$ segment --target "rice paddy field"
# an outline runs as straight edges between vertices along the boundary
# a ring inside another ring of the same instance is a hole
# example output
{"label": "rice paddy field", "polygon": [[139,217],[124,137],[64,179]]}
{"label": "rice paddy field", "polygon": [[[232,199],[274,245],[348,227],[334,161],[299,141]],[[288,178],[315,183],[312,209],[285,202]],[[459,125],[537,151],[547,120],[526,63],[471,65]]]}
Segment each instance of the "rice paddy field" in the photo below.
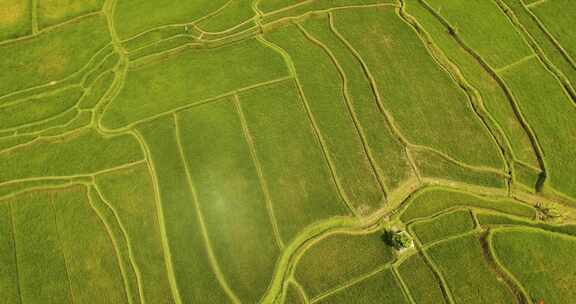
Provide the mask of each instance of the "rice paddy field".
{"label": "rice paddy field", "polygon": [[[198,303],[331,304],[438,304],[565,304],[576,303],[576,19],[576,2],[565,0],[0,0],[0,304],[179,304]],[[406,238],[400,247],[390,241],[390,235]]]}

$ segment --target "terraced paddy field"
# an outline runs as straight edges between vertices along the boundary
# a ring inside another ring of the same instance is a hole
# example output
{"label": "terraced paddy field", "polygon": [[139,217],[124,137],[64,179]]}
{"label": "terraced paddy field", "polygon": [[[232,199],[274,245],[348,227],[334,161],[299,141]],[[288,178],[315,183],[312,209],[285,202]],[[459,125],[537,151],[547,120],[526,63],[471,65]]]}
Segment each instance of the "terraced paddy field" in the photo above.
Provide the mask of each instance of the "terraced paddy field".
{"label": "terraced paddy field", "polygon": [[466,304],[473,303],[576,304],[576,21],[576,3],[568,0],[193,0],[0,0],[0,304],[89,303],[115,304],[260,303],[272,304],[353,303]]}

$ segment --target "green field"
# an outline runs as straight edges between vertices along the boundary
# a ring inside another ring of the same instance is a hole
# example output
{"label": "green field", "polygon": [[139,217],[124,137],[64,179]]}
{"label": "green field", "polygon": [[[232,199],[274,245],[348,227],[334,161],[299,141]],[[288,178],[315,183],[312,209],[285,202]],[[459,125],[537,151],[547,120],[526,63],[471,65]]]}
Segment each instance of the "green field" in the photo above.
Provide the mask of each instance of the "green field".
{"label": "green field", "polygon": [[193,303],[334,304],[467,304],[471,303],[576,304],[576,47],[576,4],[567,0],[117,0],[0,0],[0,304],[186,304]]}

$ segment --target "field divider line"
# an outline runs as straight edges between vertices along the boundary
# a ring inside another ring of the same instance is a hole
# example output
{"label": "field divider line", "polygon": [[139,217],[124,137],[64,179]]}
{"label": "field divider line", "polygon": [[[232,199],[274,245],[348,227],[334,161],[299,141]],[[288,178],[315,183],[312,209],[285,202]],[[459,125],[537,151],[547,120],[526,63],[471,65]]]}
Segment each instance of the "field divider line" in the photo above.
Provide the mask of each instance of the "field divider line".
{"label": "field divider line", "polygon": [[38,0],[30,0],[31,4],[31,21],[32,35],[38,35],[39,31],[39,26],[38,7],[39,5]]}
{"label": "field divider line", "polygon": [[405,151],[408,160],[414,172],[413,173],[421,180],[418,170],[416,170],[417,166],[413,160],[409,155],[408,151],[408,145],[409,143],[396,124],[393,117],[386,109],[383,104],[377,85],[377,83],[368,66],[360,54],[352,45],[337,29],[333,14],[329,13],[329,17],[330,29],[349,50],[360,64],[367,79],[369,79],[369,84],[377,102],[377,106],[385,122],[393,134],[394,138],[407,150]]}
{"label": "field divider line", "polygon": [[365,280],[378,274],[391,268],[392,266],[392,262],[389,262],[382,265],[378,266],[373,270],[366,273],[350,280],[317,296],[311,299],[310,302],[312,304],[324,299],[332,295],[344,290]]}
{"label": "field divider line", "polygon": [[93,211],[98,217],[107,233],[115,252],[117,262],[120,270],[124,285],[124,289],[126,294],[127,302],[129,304],[133,304],[132,294],[131,290],[129,286],[129,281],[127,275],[117,242],[108,224],[103,215],[100,211],[95,205],[92,197],[93,195],[93,185],[88,185],[90,186],[86,186],[87,190],[86,192],[89,204]]}
{"label": "field divider line", "polygon": [[509,69],[526,62],[534,58],[536,58],[539,56],[535,53],[532,54],[527,56],[526,56],[514,62],[504,66],[497,68],[494,69],[495,72],[499,74],[500,74],[507,71]]}
{"label": "field divider line", "polygon": [[66,276],[72,304],[76,303],[76,302],[72,286],[71,278],[68,259],[67,254],[64,249],[66,248],[63,244],[60,231],[59,232],[57,214],[55,204],[53,197],[51,197],[50,204],[51,210],[53,214],[54,223],[56,232],[57,244],[59,245],[61,254],[63,259],[66,272]]}
{"label": "field divider line", "polygon": [[219,283],[232,302],[237,304],[241,302],[229,285],[220,267],[212,246],[209,236],[208,231],[200,205],[196,189],[193,183],[191,174],[189,164],[184,152],[183,146],[181,142],[181,138],[179,118],[177,114],[173,112],[173,118],[175,127],[174,130],[180,157],[180,161],[184,167],[186,173],[188,185],[192,195],[193,200],[192,204],[196,212],[199,225],[202,236],[203,236],[205,248],[209,259],[210,265]]}
{"label": "field divider line", "polygon": [[[502,0],[494,0],[496,4],[502,12],[514,26],[517,32],[522,35],[524,39],[534,52],[548,71],[553,75],[563,88],[572,101],[576,106],[576,91],[573,86],[573,85],[563,72],[550,60],[540,45],[519,20],[512,9]],[[555,44],[554,46],[562,53],[562,50],[557,48]]]}
{"label": "field divider line", "polygon": [[238,95],[234,93],[233,99],[233,103],[240,120],[243,136],[249,149],[251,158],[256,170],[258,177],[260,186],[265,198],[266,203],[266,207],[273,231],[275,240],[279,249],[281,250],[285,247],[281,236],[272,201],[267,182],[264,176],[261,164],[256,151],[254,140],[249,129]]}
{"label": "field divider line", "polygon": [[[52,31],[69,24],[76,23],[81,20],[87,18],[97,15],[101,13],[99,10],[94,12],[83,15],[78,16],[63,22],[53,25],[45,27],[41,29],[37,29],[37,32],[35,33],[11,39],[0,41],[0,47],[5,45],[17,43],[25,40],[29,40],[34,38],[44,33]],[[39,1],[37,0],[30,0],[33,1]]]}
{"label": "field divider line", "polygon": [[113,213],[115,220],[123,235],[124,241],[127,247],[129,260],[136,277],[140,299],[141,304],[146,304],[143,288],[142,277],[141,272],[137,264],[129,235],[124,225],[123,224],[117,211],[106,199],[101,191],[98,186],[96,180],[93,185],[96,194],[108,209]]}
{"label": "field divider line", "polygon": [[528,294],[525,289],[513,275],[502,266],[498,261],[492,247],[490,235],[490,229],[482,232],[479,239],[482,255],[487,266],[500,282],[502,282],[516,299],[517,304],[525,304],[532,303]]}
{"label": "field divider line", "polygon": [[409,289],[399,273],[397,268],[395,265],[391,265],[391,267],[390,268],[393,274],[396,281],[397,281],[401,288],[403,295],[404,293],[405,298],[409,303],[413,304],[417,304],[414,299]]}
{"label": "field divider line", "polygon": [[126,125],[126,126],[115,129],[109,129],[103,126],[100,121],[98,124],[98,128],[102,131],[106,133],[115,134],[120,134],[132,130],[139,124],[146,123],[165,116],[174,114],[187,109],[208,104],[213,102],[217,102],[227,97],[233,96],[234,94],[269,85],[271,85],[288,80],[294,77],[290,75],[288,76],[282,77],[268,81],[263,82],[252,85],[227,92],[220,95],[215,96],[174,108],[167,111],[150,116],[143,119],[137,120]]}
{"label": "field divider line", "polygon": [[534,20],[537,25],[552,43],[557,50],[561,53],[562,57],[576,70],[576,63],[574,59],[566,50],[555,37],[547,28],[536,14],[531,10],[525,7],[524,8],[529,15],[532,20]]}
{"label": "field divider line", "polygon": [[[453,26],[441,15],[437,12],[424,0],[418,0],[419,4],[435,18],[446,28],[449,30],[450,35],[454,40],[460,46],[481,65],[486,72],[493,78],[500,87],[506,96],[519,122],[526,133],[529,139],[539,164],[543,173],[539,178],[539,188],[546,182],[546,166],[541,146],[533,130],[526,120],[514,95],[503,80],[485,60],[474,50],[465,43],[460,36],[456,34]],[[515,174],[512,167],[512,176]],[[511,188],[509,184],[509,189]]]}
{"label": "field divider line", "polygon": [[422,145],[414,144],[409,144],[409,147],[415,149],[415,150],[426,151],[430,152],[438,156],[455,165],[474,171],[482,173],[491,173],[500,175],[506,178],[510,178],[510,175],[502,171],[495,168],[483,166],[476,166],[467,164],[454,158],[443,152],[431,147]]}
{"label": "field divider line", "polygon": [[14,220],[14,211],[13,202],[9,202],[8,205],[10,213],[11,232],[14,257],[15,266],[16,285],[20,304],[24,303],[22,299],[21,284],[22,284],[20,276],[19,264],[18,253],[17,255],[16,236],[16,232]]}
{"label": "field divider line", "polygon": [[343,68],[342,68],[333,52],[323,43],[318,39],[306,31],[304,27],[301,24],[295,23],[307,39],[322,49],[330,59],[338,71],[342,85],[342,92],[349,115],[352,121],[357,135],[361,142],[364,153],[371,168],[372,173],[377,182],[384,197],[386,198],[388,191],[383,182],[385,176],[379,172],[375,159],[372,153],[372,151],[367,142],[366,136],[360,123],[357,115],[352,104],[348,84],[349,81]]}
{"label": "field divider line", "polygon": [[523,6],[526,8],[532,8],[538,6],[547,2],[549,1],[547,0],[539,0]]}
{"label": "field divider line", "polygon": [[310,304],[310,300],[309,297],[306,292],[302,286],[295,278],[291,278],[289,281],[294,287],[301,298],[303,304]]}
{"label": "field divider line", "polygon": [[88,178],[94,177],[94,176],[121,170],[130,168],[141,164],[146,162],[145,158],[140,160],[136,161],[109,168],[103,169],[92,173],[71,175],[53,176],[45,176],[25,178],[7,181],[0,183],[0,187],[18,183],[34,181],[55,180],[68,180]]}
{"label": "field divider line", "polygon": [[335,186],[337,192],[346,208],[356,217],[360,216],[355,208],[351,204],[346,192],[345,192],[337,174],[333,160],[328,151],[327,145],[315,119],[301,84],[298,77],[295,64],[288,52],[277,45],[269,41],[262,37],[260,41],[277,52],[283,57],[291,72],[298,91],[301,104],[305,111],[311,128],[318,143],[321,149],[323,157],[325,160]]}
{"label": "field divider line", "polygon": [[[29,96],[25,96],[17,99],[25,99],[23,100],[31,99],[37,96],[42,96],[52,94],[52,90],[53,91],[57,89],[63,88],[57,86],[68,81],[74,80],[74,78],[80,76],[84,73],[87,73],[90,69],[91,65],[95,62],[96,58],[108,48],[112,44],[108,43],[103,47],[94,53],[94,54],[86,63],[86,64],[79,69],[64,77],[63,78],[46,83],[31,87],[26,88],[16,91],[11,92],[4,95],[0,96],[0,104],[6,103],[5,99],[9,99],[14,96],[20,94],[25,94],[28,92],[41,89],[46,89],[45,92],[33,94]],[[67,86],[81,85],[81,80],[77,83],[73,83]],[[54,90],[51,89],[55,88]]]}
{"label": "field divider line", "polygon": [[137,141],[138,141],[145,156],[145,162],[146,162],[153,187],[154,195],[154,200],[159,226],[162,247],[167,275],[173,299],[176,304],[182,304],[181,296],[179,291],[174,269],[170,245],[166,229],[166,224],[158,180],[151,154],[151,152],[142,135],[136,130],[132,130],[131,133]]}

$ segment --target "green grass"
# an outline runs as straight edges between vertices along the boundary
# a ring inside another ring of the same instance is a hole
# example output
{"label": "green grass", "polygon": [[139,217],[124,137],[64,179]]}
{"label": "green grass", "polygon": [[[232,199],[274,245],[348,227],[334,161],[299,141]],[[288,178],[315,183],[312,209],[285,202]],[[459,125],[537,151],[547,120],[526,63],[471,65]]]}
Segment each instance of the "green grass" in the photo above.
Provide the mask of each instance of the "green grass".
{"label": "green grass", "polygon": [[2,10],[0,14],[0,41],[2,40],[13,39],[27,35],[32,34],[32,28],[30,3],[29,1],[13,0],[4,0],[2,3]]}
{"label": "green grass", "polygon": [[402,291],[398,282],[391,270],[387,269],[369,277],[345,289],[340,290],[317,302],[318,303],[359,303],[372,303],[374,299],[378,299],[378,303],[395,304],[410,303],[406,298]]}
{"label": "green grass", "polygon": [[383,232],[377,231],[372,233],[364,235],[344,234],[335,234],[321,240],[310,247],[298,261],[295,272],[295,277],[302,286],[310,298],[313,298],[371,272],[393,260],[393,252],[391,247],[385,244],[381,237]]}
{"label": "green grass", "polygon": [[228,298],[219,283],[210,263],[205,241],[202,231],[199,215],[195,206],[196,202],[191,191],[184,163],[180,153],[176,136],[175,123],[170,116],[150,122],[141,126],[137,129],[145,142],[151,164],[154,179],[156,184],[155,189],[159,206],[159,212],[163,218],[159,225],[164,225],[165,232],[169,247],[174,272],[169,274],[175,277],[181,301],[185,303],[193,302],[193,299],[204,299],[208,302],[223,303],[228,302]]}
{"label": "green grass", "polygon": [[412,29],[396,15],[395,10],[389,7],[365,9],[352,9],[334,12],[336,29],[349,41],[366,63],[375,80],[384,108],[388,110],[393,117],[399,129],[411,143],[428,146],[470,165],[477,165],[496,168],[501,168],[503,164],[497,146],[470,107],[468,98],[446,71],[441,68],[428,52],[423,43]]}
{"label": "green grass", "polygon": [[481,246],[476,235],[468,235],[435,245],[427,250],[428,253],[435,262],[446,281],[456,303],[514,303],[514,297],[507,288],[505,284],[497,279],[495,273],[490,270],[484,259]]}
{"label": "green grass", "polygon": [[486,109],[501,128],[510,144],[516,158],[534,166],[538,166],[536,156],[527,133],[515,113],[511,102],[506,96],[504,91],[490,74],[477,60],[458,44],[457,40],[449,33],[447,28],[418,0],[407,0],[405,7],[408,14],[412,15],[432,39],[435,44],[458,68],[467,81],[477,90]]}
{"label": "green grass", "polygon": [[560,44],[564,50],[568,53],[572,60],[575,60],[576,56],[576,39],[570,29],[576,27],[576,22],[573,17],[576,12],[572,2],[568,0],[559,0],[555,1],[550,1],[550,3],[544,3],[530,9],[544,25],[547,31],[549,31]]}
{"label": "green grass", "polygon": [[88,90],[85,95],[81,98],[78,104],[78,108],[83,109],[91,109],[95,107],[102,99],[113,83],[115,76],[114,72],[108,71],[97,78],[92,85]]}
{"label": "green grass", "polygon": [[306,303],[301,293],[294,284],[290,284],[288,289],[287,290],[285,298],[283,303],[288,304],[304,304]]}
{"label": "green grass", "polygon": [[215,32],[224,31],[234,27],[252,18],[256,14],[252,8],[252,2],[243,0],[232,0],[226,7],[226,8],[215,15],[198,23],[198,27],[204,31],[211,32]]}
{"label": "green grass", "polygon": [[534,230],[517,228],[494,231],[491,237],[494,250],[502,265],[512,273],[522,284],[529,294],[531,299],[535,302],[542,300],[546,303],[567,303],[573,301],[576,297],[576,283],[574,279],[576,272],[573,263],[573,254],[576,249],[576,239],[572,238],[562,237],[556,234],[542,232]]}
{"label": "green grass", "polygon": [[[140,0],[135,0],[131,1],[118,1],[115,10],[114,19],[117,26],[118,35],[123,39],[127,39],[147,30],[167,25],[189,23],[194,22],[203,17],[217,10],[225,4],[228,0],[215,0],[181,1],[174,3],[167,0],[156,1]],[[131,22],[124,22],[129,19]]]}
{"label": "green grass", "polygon": [[32,38],[15,43],[0,45],[0,53],[4,55],[0,57],[0,69],[11,73],[0,73],[0,95],[48,83],[62,79],[85,66],[92,57],[110,41],[104,17],[100,16],[93,16],[58,28],[51,31],[45,32]]}
{"label": "green grass", "polygon": [[147,303],[172,303],[173,299],[170,288],[166,265],[165,256],[161,239],[161,235],[152,181],[145,163],[122,170],[96,175],[96,184],[102,196],[116,212],[119,220],[125,228],[130,244],[133,248],[135,263],[138,267],[140,272],[145,299]]}
{"label": "green grass", "polygon": [[403,281],[406,285],[415,303],[422,304],[436,304],[447,303],[444,297],[439,280],[436,277],[429,266],[425,262],[420,254],[416,254],[403,261],[398,268],[398,272]]}
{"label": "green grass", "polygon": [[[576,189],[574,185],[576,181],[576,175],[572,174],[576,171],[576,162],[565,161],[572,158],[574,154],[570,147],[576,144],[576,138],[572,130],[576,130],[576,122],[573,118],[576,113],[576,108],[556,78],[535,58],[507,70],[501,75],[513,91],[517,98],[542,147],[548,170],[548,181],[551,186],[569,196],[576,197]],[[537,82],[537,87],[533,84]]]}
{"label": "green grass", "polygon": [[363,143],[347,104],[348,102],[343,94],[342,80],[336,67],[324,49],[313,41],[308,39],[296,26],[291,26],[266,35],[266,39],[286,51],[294,64],[297,79],[302,91],[306,105],[309,109],[314,124],[322,138],[324,146],[331,161],[336,178],[340,184],[346,200],[357,210],[365,214],[379,208],[383,203],[384,197],[376,176],[369,162],[368,156],[363,148]]}
{"label": "green grass", "polygon": [[[57,138],[35,142],[31,145],[23,146],[11,151],[0,154],[0,167],[4,169],[0,171],[0,182],[3,182],[16,179],[61,176],[88,174],[141,160],[143,156],[136,140],[131,135],[123,135],[109,138],[105,138],[90,130],[85,130],[64,138]],[[91,161],[85,161],[89,155]]]}
{"label": "green grass", "polygon": [[291,239],[303,228],[319,220],[349,213],[338,195],[328,167],[301,102],[297,89],[293,81],[286,81],[279,84],[258,88],[239,94],[240,103],[245,114],[247,126],[253,139],[256,152],[260,160],[264,177],[267,181],[271,199],[282,239],[287,242]]}
{"label": "green grass", "polygon": [[67,112],[75,106],[83,93],[83,90],[77,87],[71,87],[71,88],[60,91],[52,95],[47,96],[44,98],[34,98],[0,108],[0,129],[11,129],[32,124],[41,122],[50,118]]}
{"label": "green grass", "polygon": [[[109,128],[119,128],[146,118],[173,110],[177,108],[199,102],[240,89],[287,76],[287,70],[280,56],[254,39],[238,44],[234,44],[214,49],[187,50],[171,60],[163,61],[158,61],[128,72],[124,85],[116,100],[109,105],[102,119],[103,125]],[[159,101],[163,102],[149,102],[143,103],[142,100]],[[224,68],[234,65],[234,69]]]}
{"label": "green grass", "polygon": [[414,219],[431,216],[452,207],[472,207],[493,210],[499,212],[527,218],[534,218],[536,214],[533,208],[510,199],[490,199],[472,195],[457,191],[439,188],[430,188],[427,190],[421,191],[412,199],[408,201],[408,205],[401,215],[401,220],[406,223]]}
{"label": "green grass", "polygon": [[302,23],[308,33],[323,44],[331,53],[344,74],[349,103],[353,112],[357,118],[359,128],[365,138],[367,149],[371,152],[374,164],[382,180],[389,190],[393,190],[414,175],[402,146],[387,123],[386,118],[379,108],[378,103],[370,85],[370,81],[363,71],[360,61],[342,40],[331,29],[328,18],[311,18]]}
{"label": "green grass", "polygon": [[40,29],[50,26],[56,25],[74,18],[82,16],[87,14],[96,12],[101,10],[105,1],[103,0],[43,0],[37,2],[38,25]]}
{"label": "green grass", "polygon": [[[252,139],[249,134],[244,134],[240,111],[233,98],[226,98],[214,103],[195,107],[177,114],[180,137],[183,151],[186,158],[192,181],[196,190],[199,205],[206,223],[208,234],[216,256],[221,265],[223,272],[238,296],[243,302],[256,303],[264,293],[271,279],[279,249],[275,242],[273,224],[269,215],[267,198],[264,194],[266,184],[264,180],[260,181],[251,153],[249,143]],[[229,210],[235,210],[232,215]]]}
{"label": "green grass", "polygon": [[553,224],[538,222],[528,221],[524,219],[518,218],[502,215],[482,212],[477,214],[478,221],[481,225],[494,226],[523,226],[542,229],[552,232],[560,233],[572,236],[576,236],[576,225],[572,224]]}
{"label": "green grass", "polygon": [[496,189],[506,189],[506,179],[502,172],[482,170],[476,168],[472,168],[464,167],[461,163],[457,163],[452,160],[450,160],[434,151],[420,149],[422,150],[413,149],[411,154],[418,169],[422,177],[428,178],[433,182],[440,180],[444,183],[449,182],[458,182],[481,187]]}
{"label": "green grass", "polygon": [[498,68],[508,65],[532,54],[532,52],[520,34],[516,32],[512,24],[500,10],[494,1],[438,0],[426,0],[432,9],[437,12],[447,20],[456,30],[457,34],[486,60],[491,67]]}
{"label": "green grass", "polygon": [[428,244],[453,236],[471,231],[476,227],[470,211],[468,210],[458,210],[440,215],[428,220],[415,222],[411,225],[411,229],[423,245]]}
{"label": "green grass", "polygon": [[109,235],[99,217],[89,205],[86,187],[80,186],[74,186],[64,190],[55,197],[53,202],[57,228],[59,233],[61,250],[67,261],[72,295],[74,303],[128,303],[126,291],[116,255]]}
{"label": "green grass", "polygon": [[11,201],[0,201],[0,264],[3,265],[0,269],[0,293],[2,296],[0,303],[5,304],[14,303],[18,303],[20,296],[15,248],[15,244],[12,220],[13,222]]}

